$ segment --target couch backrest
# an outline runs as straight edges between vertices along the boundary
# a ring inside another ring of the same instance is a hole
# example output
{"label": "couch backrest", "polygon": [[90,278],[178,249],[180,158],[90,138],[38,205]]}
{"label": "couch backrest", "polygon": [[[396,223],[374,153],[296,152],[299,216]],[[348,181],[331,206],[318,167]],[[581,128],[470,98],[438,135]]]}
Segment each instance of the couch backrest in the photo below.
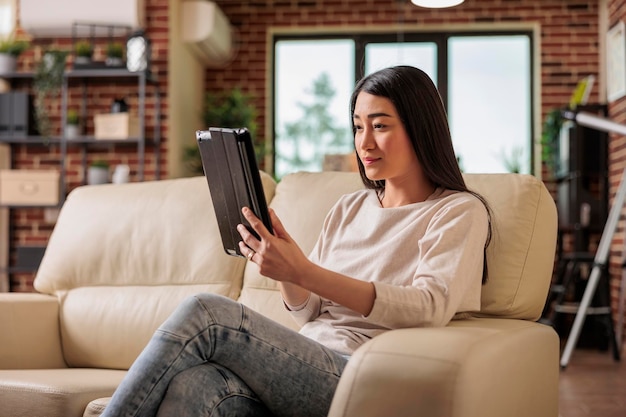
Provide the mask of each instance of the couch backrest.
{"label": "couch backrest", "polygon": [[[61,305],[61,328],[65,360],[71,366],[117,368],[128,367],[148,341],[154,331],[185,296],[204,291],[215,292],[235,299],[239,296],[245,260],[224,254],[207,183],[204,177],[191,178],[115,185],[106,185],[79,187],[70,194],[61,211],[34,283],[37,291],[58,295]],[[262,178],[268,200],[273,197],[275,184],[270,176],[263,174]]]}
{"label": "couch backrest", "polygon": [[[493,212],[493,239],[488,251],[489,281],[483,288],[481,299],[481,312],[476,315],[535,320],[540,317],[549,287],[555,254],[557,225],[556,207],[554,201],[541,181],[531,175],[505,174],[465,174],[468,187],[484,196],[489,203]],[[355,173],[324,172],[320,173],[300,173],[286,176],[277,186],[276,194],[270,205],[274,208],[289,232],[306,253],[312,249],[326,213],[342,194],[363,188],[359,175]],[[244,276],[244,287],[242,291],[240,301],[292,328],[297,327],[283,308],[276,283],[260,275],[255,264],[248,262]]]}
{"label": "couch backrest", "polygon": [[488,249],[489,280],[482,290],[480,316],[487,316],[522,319],[535,321],[540,317],[545,303],[551,280],[555,257],[557,233],[557,215],[555,202],[542,182],[533,176],[516,174],[468,174],[464,177],[469,188],[482,194],[488,201],[493,212],[493,234],[492,243]]}

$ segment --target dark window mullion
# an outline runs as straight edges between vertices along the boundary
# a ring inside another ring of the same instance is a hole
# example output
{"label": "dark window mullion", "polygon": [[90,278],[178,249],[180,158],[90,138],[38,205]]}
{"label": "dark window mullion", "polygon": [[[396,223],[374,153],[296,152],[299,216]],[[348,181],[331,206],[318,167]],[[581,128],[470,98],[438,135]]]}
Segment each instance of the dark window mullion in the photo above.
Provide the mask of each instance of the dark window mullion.
{"label": "dark window mullion", "polygon": [[449,99],[448,90],[448,61],[449,63],[448,54],[448,35],[443,35],[437,38],[437,70],[438,84],[437,86],[441,96],[445,108],[448,109],[448,103]]}
{"label": "dark window mullion", "polygon": [[364,75],[365,67],[365,46],[368,42],[361,36],[354,37],[355,47],[355,65],[354,69],[355,73],[355,83],[359,81]]}

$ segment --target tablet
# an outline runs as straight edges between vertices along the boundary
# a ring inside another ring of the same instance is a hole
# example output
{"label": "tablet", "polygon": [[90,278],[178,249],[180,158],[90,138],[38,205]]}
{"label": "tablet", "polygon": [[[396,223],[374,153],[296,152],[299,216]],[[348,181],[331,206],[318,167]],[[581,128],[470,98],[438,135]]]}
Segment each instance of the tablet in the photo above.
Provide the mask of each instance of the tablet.
{"label": "tablet", "polygon": [[238,244],[242,239],[236,228],[240,224],[244,224],[255,237],[259,238],[258,234],[252,229],[244,217],[241,211],[244,206],[249,207],[271,233],[273,233],[259,172],[256,161],[254,149],[249,131],[245,128],[209,128],[209,130],[196,131],[196,137],[204,171],[208,184],[224,249],[227,254],[242,257]]}

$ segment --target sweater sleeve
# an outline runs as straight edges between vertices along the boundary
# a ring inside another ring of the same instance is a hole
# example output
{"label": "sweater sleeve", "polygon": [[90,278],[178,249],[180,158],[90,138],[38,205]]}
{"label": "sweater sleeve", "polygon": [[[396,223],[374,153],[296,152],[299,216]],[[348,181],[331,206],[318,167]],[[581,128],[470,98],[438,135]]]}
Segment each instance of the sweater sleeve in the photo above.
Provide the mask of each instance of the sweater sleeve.
{"label": "sweater sleeve", "polygon": [[299,326],[302,326],[308,322],[316,318],[320,314],[321,302],[321,298],[317,294],[311,293],[308,299],[303,305],[299,306],[292,306],[288,304],[283,300],[283,302],[292,317]]}
{"label": "sweater sleeve", "polygon": [[[320,315],[322,301],[320,296],[311,292],[305,304],[300,306],[294,306],[290,305],[282,298],[285,307],[297,324],[301,327],[308,322],[313,320]],[[320,258],[320,251],[324,244],[324,237],[328,228],[329,220],[332,217],[337,205],[335,205],[326,216],[319,236],[314,247],[308,257],[314,264],[319,264]]]}
{"label": "sweater sleeve", "polygon": [[475,199],[466,199],[461,203],[447,206],[431,219],[425,233],[418,243],[418,262],[409,286],[397,286],[375,280],[376,297],[373,308],[367,319],[380,326],[391,329],[397,328],[433,326],[445,326],[457,312],[479,309],[483,267],[484,249],[488,227],[487,213],[483,205]]}

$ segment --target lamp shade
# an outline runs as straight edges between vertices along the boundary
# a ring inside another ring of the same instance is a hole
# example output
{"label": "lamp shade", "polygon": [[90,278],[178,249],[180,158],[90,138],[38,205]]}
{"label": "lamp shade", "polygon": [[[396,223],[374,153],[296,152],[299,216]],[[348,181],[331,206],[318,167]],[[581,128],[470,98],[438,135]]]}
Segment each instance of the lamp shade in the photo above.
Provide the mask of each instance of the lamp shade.
{"label": "lamp shade", "polygon": [[411,0],[412,3],[418,6],[428,8],[444,8],[456,6],[462,3],[465,0]]}

